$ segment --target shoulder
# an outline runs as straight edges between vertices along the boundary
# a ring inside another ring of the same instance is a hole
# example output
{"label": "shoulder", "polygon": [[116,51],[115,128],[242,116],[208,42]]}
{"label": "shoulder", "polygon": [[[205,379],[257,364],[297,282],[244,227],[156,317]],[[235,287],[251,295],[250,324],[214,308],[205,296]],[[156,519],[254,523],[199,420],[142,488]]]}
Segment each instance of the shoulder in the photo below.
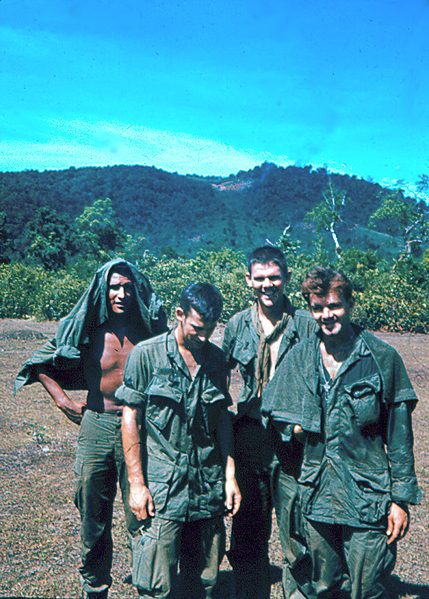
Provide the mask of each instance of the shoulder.
{"label": "shoulder", "polygon": [[316,327],[317,326],[312,315],[308,310],[299,308],[294,310],[293,318],[296,320],[306,322],[310,321],[315,323]]}
{"label": "shoulder", "polygon": [[317,332],[316,330],[308,332],[310,333],[296,344],[291,349],[284,358],[290,362],[296,360],[303,360],[310,359],[311,356],[314,356],[318,348],[320,341],[320,337],[316,334]]}
{"label": "shoulder", "polygon": [[225,330],[226,336],[234,337],[240,335],[242,331],[251,327],[252,326],[251,307],[245,310],[237,313],[231,317],[227,323]]}
{"label": "shoulder", "polygon": [[377,357],[384,357],[385,359],[389,359],[395,360],[398,358],[400,359],[399,355],[395,349],[387,343],[383,341],[377,337],[373,334],[365,330],[361,330],[360,335],[366,344],[369,350]]}
{"label": "shoulder", "polygon": [[142,356],[145,355],[158,354],[163,351],[165,351],[167,335],[167,332],[156,336],[139,342],[131,351],[134,355],[138,355]]}
{"label": "shoulder", "polygon": [[307,338],[317,331],[319,328],[311,313],[307,310],[303,309],[296,309],[293,314],[293,318],[296,330],[297,330],[299,339]]}
{"label": "shoulder", "polygon": [[231,330],[243,328],[246,324],[251,322],[251,307],[245,310],[237,313],[232,316],[227,323],[226,328]]}

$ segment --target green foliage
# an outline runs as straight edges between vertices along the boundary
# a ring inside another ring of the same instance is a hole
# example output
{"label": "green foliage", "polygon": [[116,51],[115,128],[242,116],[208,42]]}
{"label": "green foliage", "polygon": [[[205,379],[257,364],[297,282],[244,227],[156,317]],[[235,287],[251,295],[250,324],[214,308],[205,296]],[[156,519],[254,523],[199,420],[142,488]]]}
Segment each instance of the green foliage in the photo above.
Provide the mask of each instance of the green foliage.
{"label": "green foliage", "polygon": [[[387,330],[401,332],[429,332],[429,270],[425,263],[412,259],[398,260],[392,265],[378,259],[372,251],[347,250],[338,265],[351,279],[354,285],[357,300],[353,319],[372,330]],[[163,301],[170,318],[174,319],[174,308],[178,305],[181,292],[189,284],[196,281],[206,281],[215,284],[220,290],[224,298],[222,320],[226,321],[235,313],[248,307],[252,300],[252,294],[245,282],[244,276],[246,269],[244,255],[226,248],[216,251],[201,251],[193,258],[158,258],[146,252],[139,266],[148,275],[154,288]],[[0,265],[0,318],[18,318],[59,319],[69,312],[88,285],[95,271],[101,265],[98,260],[85,261],[80,259],[67,271],[61,270],[54,274],[41,267],[27,267],[21,264]],[[307,307],[300,293],[301,281],[316,264],[329,265],[325,251],[321,248],[317,255],[303,254],[296,256],[287,292],[293,304],[298,307]]]}
{"label": "green foliage", "polygon": [[[410,256],[421,257],[422,251],[422,245],[427,241],[429,233],[428,209],[426,205],[423,201],[417,202],[413,201],[409,198],[404,198],[403,193],[401,189],[396,189],[382,194],[383,199],[381,205],[371,216],[368,222],[368,228],[377,228],[381,231],[385,231],[394,235],[401,234],[405,245],[405,255]],[[426,180],[420,180],[420,188],[424,189],[427,184]]]}
{"label": "green foliage", "polygon": [[368,223],[368,228],[375,228],[383,232],[387,232],[393,235],[403,234],[403,232],[408,225],[415,220],[417,215],[413,204],[409,201],[405,200],[400,189],[392,190],[387,193],[381,192],[382,201],[381,205],[370,217]]}
{"label": "green foliage", "polygon": [[30,244],[29,253],[38,263],[43,265],[46,270],[57,270],[64,267],[68,258],[76,254],[77,252],[78,239],[75,230],[66,222],[64,218],[58,215],[56,211],[46,207],[42,207],[36,212],[36,216],[34,220],[29,222],[27,226],[27,237]]}
{"label": "green foliage", "polygon": [[347,199],[347,193],[343,191],[336,189],[329,177],[328,187],[323,195],[324,200],[316,206],[306,215],[304,220],[315,225],[317,232],[325,231],[330,234],[334,243],[336,255],[339,259],[341,253],[341,249],[337,235],[336,228],[341,219],[341,215]]}
{"label": "green foliage", "polygon": [[0,264],[5,263],[9,263],[10,261],[9,255],[11,251],[11,242],[10,235],[7,230],[6,225],[7,220],[7,216],[5,212],[0,212]]}
{"label": "green foliage", "polygon": [[0,265],[0,318],[26,318],[33,317],[44,320],[58,320],[67,314],[75,304],[88,285],[89,281],[63,271],[59,271],[55,275],[40,267],[26,267],[21,264]]}
{"label": "green foliage", "polygon": [[281,235],[275,245],[282,250],[286,257],[287,262],[289,267],[290,266],[294,265],[299,251],[301,246],[300,241],[294,238],[291,233],[291,226],[289,223],[283,231]]}
{"label": "green foliage", "polygon": [[[12,259],[26,260],[29,244],[23,233],[27,223],[41,206],[56,210],[72,227],[77,218],[99,198],[110,198],[114,218],[113,223],[129,235],[146,237],[146,248],[159,257],[164,247],[171,246],[179,255],[194,256],[201,249],[216,251],[225,246],[247,252],[262,244],[266,238],[278,239],[283,230],[285,221],[293,223],[295,232],[299,230],[302,251],[311,251],[313,247],[312,234],[308,227],[302,227],[303,217],[321,200],[330,180],[335,188],[344,190],[354,200],[344,206],[342,217],[345,222],[366,226],[369,216],[379,204],[376,195],[382,189],[379,185],[347,175],[328,174],[325,169],[314,169],[310,166],[284,168],[266,163],[253,169],[227,178],[184,176],[151,167],[131,166],[72,168],[62,171],[27,171],[19,173],[0,173],[0,211],[7,213],[8,229],[14,243],[14,254],[8,256]],[[81,247],[82,256],[86,258],[94,246],[90,243]],[[123,251],[118,243],[114,250],[102,248],[109,256],[114,252]],[[100,257],[98,250],[99,243],[95,240],[95,254]]]}
{"label": "green foliage", "polygon": [[421,290],[402,278],[393,268],[389,272],[379,273],[375,270],[372,277],[366,281],[368,285],[366,289],[357,294],[353,319],[370,330],[383,330],[395,332],[402,332],[425,333],[429,332],[429,292]]}
{"label": "green foliage", "polygon": [[245,260],[243,255],[230,249],[224,248],[218,252],[199,251],[195,258],[185,259],[175,258],[169,259],[164,256],[159,260],[148,254],[145,270],[158,294],[163,299],[166,311],[170,317],[174,318],[174,309],[179,303],[181,291],[188,285],[196,281],[210,282],[218,287],[224,299],[224,307],[222,315],[222,320],[227,320],[236,312],[242,310],[248,306],[251,299],[251,295],[245,283],[244,275],[245,271]]}
{"label": "green foliage", "polygon": [[426,249],[424,252],[422,260],[422,263],[426,270],[429,271],[429,249]]}
{"label": "green foliage", "polygon": [[81,216],[77,217],[75,222],[80,236],[82,252],[85,255],[91,255],[98,258],[102,258],[107,260],[113,256],[115,251],[119,251],[124,249],[127,238],[124,232],[116,223],[116,218],[114,213],[111,199],[107,198],[104,200],[100,199],[95,201],[92,205],[85,208]]}

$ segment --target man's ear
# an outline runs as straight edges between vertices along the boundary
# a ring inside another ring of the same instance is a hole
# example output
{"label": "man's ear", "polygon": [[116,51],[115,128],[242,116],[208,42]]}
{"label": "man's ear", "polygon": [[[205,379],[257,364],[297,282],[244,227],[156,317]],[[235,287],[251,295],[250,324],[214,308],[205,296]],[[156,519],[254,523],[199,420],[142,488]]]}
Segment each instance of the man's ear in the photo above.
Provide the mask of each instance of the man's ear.
{"label": "man's ear", "polygon": [[251,274],[248,272],[246,272],[245,276],[246,282],[249,287],[253,287]]}
{"label": "man's ear", "polygon": [[352,296],[351,296],[348,303],[349,303],[350,308],[352,311],[355,306],[355,298]]}
{"label": "man's ear", "polygon": [[186,315],[185,314],[184,310],[180,307],[176,307],[175,313],[177,321],[183,321]]}
{"label": "man's ear", "polygon": [[284,281],[284,285],[288,285],[288,284],[290,281],[292,275],[291,271],[287,271],[287,272],[283,277]]}

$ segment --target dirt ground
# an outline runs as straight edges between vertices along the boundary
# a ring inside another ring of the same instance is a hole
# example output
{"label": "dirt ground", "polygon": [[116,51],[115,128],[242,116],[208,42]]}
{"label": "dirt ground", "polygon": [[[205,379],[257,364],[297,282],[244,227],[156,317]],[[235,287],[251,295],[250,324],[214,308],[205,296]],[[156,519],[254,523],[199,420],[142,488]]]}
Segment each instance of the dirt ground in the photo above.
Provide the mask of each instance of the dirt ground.
{"label": "dirt ground", "polygon": [[[38,383],[22,389],[15,399],[12,394],[14,379],[20,366],[43,341],[55,333],[57,323],[10,320],[0,320],[0,391],[1,397],[0,420],[0,597],[39,598],[79,598],[81,593],[77,572],[79,561],[79,522],[78,513],[72,502],[73,466],[78,427],[64,418]],[[412,522],[408,535],[399,545],[398,560],[391,586],[401,598],[429,599],[429,548],[428,525],[429,463],[429,336],[415,335],[377,334],[395,347],[403,358],[420,400],[414,416],[416,466],[423,497],[422,505],[411,508]],[[126,542],[120,497],[117,497],[114,513],[114,547],[113,585],[109,596],[113,599],[137,598],[137,593],[125,580],[129,573]],[[273,581],[271,598],[282,598],[280,579],[281,575],[282,555],[275,528],[271,544],[271,557]],[[229,564],[223,560],[218,598],[226,599],[235,597]],[[219,344],[223,332],[218,329],[213,340]],[[233,394],[238,390],[238,380],[234,379]]]}

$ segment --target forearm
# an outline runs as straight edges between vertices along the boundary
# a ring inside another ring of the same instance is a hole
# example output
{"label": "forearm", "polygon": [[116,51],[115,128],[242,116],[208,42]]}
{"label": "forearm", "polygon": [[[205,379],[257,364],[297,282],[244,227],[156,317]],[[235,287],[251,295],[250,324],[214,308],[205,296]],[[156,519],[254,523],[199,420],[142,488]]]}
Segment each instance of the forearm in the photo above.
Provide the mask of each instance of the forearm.
{"label": "forearm", "polygon": [[232,420],[229,411],[225,409],[226,410],[222,410],[216,430],[216,437],[218,441],[222,459],[225,470],[225,474],[230,473],[233,467],[233,474],[235,477],[234,453],[233,449],[234,445],[233,438]]}
{"label": "forearm", "polygon": [[141,437],[142,432],[141,427],[142,410],[137,408],[132,408],[128,406],[124,406],[122,417],[122,436],[125,460],[127,468],[130,487],[129,503],[132,511],[140,522],[155,515],[155,508],[151,495],[144,477],[142,461],[142,455],[141,444],[145,441]]}
{"label": "forearm", "polygon": [[122,417],[122,439],[125,461],[127,468],[130,486],[138,485],[141,486],[146,486],[142,467],[141,446],[142,442],[141,435],[141,424],[142,410],[124,405]]}
{"label": "forearm", "polygon": [[235,470],[235,463],[233,455],[233,434],[231,416],[227,410],[223,410],[220,417],[218,426],[216,431],[225,470],[225,502],[226,508],[231,515],[235,515],[240,507],[241,500],[241,496],[236,479]]}
{"label": "forearm", "polygon": [[78,424],[81,422],[83,410],[85,404],[71,400],[59,384],[42,370],[39,370],[38,377],[43,386],[53,399],[56,405],[69,419]]}

